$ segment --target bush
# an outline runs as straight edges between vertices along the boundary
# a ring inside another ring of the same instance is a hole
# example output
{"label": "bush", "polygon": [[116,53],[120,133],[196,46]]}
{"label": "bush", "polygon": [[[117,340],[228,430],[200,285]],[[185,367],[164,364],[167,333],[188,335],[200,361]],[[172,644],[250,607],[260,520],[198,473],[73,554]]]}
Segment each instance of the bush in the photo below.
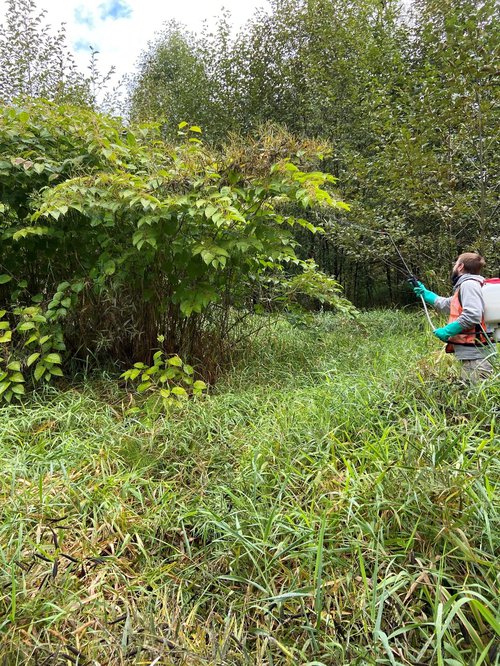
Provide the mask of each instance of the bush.
{"label": "bush", "polygon": [[[240,318],[255,310],[264,292],[267,307],[287,309],[291,294],[296,303],[301,290],[310,300],[319,284],[318,296],[328,305],[350,309],[333,279],[317,273],[314,265],[296,258],[293,228],[300,225],[314,234],[321,230],[284,208],[290,201],[303,207],[347,207],[332,195],[333,176],[310,169],[322,147],[309,141],[304,147],[275,128],[245,151],[243,160],[237,140],[218,153],[202,143],[199,127],[180,124],[178,146],[163,141],[160,123],[127,128],[121,122],[82,108],[35,101],[21,107],[4,108],[0,116],[0,156],[2,267],[0,302],[10,336],[3,336],[2,364],[18,363],[19,350],[25,348],[24,331],[16,318],[35,308],[40,325],[53,327],[46,335],[59,336],[59,349],[77,357],[90,355],[122,362],[151,362],[159,334],[163,337],[162,351],[203,363],[219,364]],[[290,274],[304,269],[303,277],[290,287]]]}

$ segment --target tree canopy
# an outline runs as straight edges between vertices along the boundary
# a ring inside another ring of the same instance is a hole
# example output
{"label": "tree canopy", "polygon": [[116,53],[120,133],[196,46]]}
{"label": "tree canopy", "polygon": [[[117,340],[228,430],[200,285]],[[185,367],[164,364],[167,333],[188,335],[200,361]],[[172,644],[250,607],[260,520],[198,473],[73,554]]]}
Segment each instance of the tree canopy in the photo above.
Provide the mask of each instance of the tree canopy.
{"label": "tree canopy", "polygon": [[403,277],[393,266],[399,262],[391,243],[375,232],[390,231],[414,268],[423,278],[443,280],[455,255],[464,249],[478,249],[485,254],[492,272],[497,270],[498,214],[498,94],[499,6],[493,1],[460,0],[456,2],[420,0],[410,8],[397,0],[356,2],[323,0],[272,0],[270,13],[258,12],[244,30],[233,37],[227,17],[222,19],[217,30],[196,37],[172,25],[144,53],[131,100],[132,115],[143,119],[159,114],[178,120],[182,117],[201,123],[208,138],[218,143],[233,130],[249,136],[260,123],[273,120],[299,136],[320,137],[331,142],[332,154],[326,168],[339,178],[343,197],[353,205],[351,214],[339,217],[337,212],[322,220],[330,234],[317,242],[316,257],[326,269],[340,276],[353,297],[368,303],[377,298],[373,288],[386,292]]}

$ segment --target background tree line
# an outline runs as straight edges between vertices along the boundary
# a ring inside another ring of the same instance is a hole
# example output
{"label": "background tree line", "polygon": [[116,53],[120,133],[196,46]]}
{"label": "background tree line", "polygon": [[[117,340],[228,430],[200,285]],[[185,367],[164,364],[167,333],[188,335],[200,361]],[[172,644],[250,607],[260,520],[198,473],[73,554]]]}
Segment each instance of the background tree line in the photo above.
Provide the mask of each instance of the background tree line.
{"label": "background tree line", "polygon": [[401,286],[404,279],[392,242],[378,231],[389,231],[416,272],[439,288],[446,288],[450,264],[459,251],[476,248],[486,255],[490,272],[497,275],[500,228],[498,217],[499,153],[498,144],[500,8],[493,0],[418,0],[410,6],[397,0],[271,0],[271,12],[258,11],[243,31],[233,35],[229,16],[223,15],[217,28],[197,35],[172,22],[143,53],[130,92],[130,112],[132,119],[166,118],[177,122],[185,119],[202,125],[206,138],[221,144],[233,133],[249,135],[264,123],[278,123],[299,137],[325,138],[332,147],[322,168],[338,177],[342,197],[352,205],[351,212],[320,215],[328,234],[300,239],[323,269],[338,276],[349,297],[361,305],[405,300],[409,293]]}

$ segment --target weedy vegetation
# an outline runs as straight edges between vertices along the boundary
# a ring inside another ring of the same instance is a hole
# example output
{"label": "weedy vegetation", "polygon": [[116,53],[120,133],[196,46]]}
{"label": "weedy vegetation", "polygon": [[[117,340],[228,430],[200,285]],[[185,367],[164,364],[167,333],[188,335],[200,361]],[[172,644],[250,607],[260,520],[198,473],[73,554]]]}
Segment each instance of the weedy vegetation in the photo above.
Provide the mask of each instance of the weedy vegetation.
{"label": "weedy vegetation", "polygon": [[387,311],[363,314],[358,323],[325,313],[317,316],[312,329],[298,330],[281,319],[249,339],[245,354],[208,394],[187,400],[162,415],[130,412],[117,383],[102,375],[65,388],[48,385],[23,404],[4,404],[0,420],[0,664],[110,664],[328,666],[362,664],[464,666],[498,663],[498,412],[500,385],[498,378],[471,390],[460,387],[452,362],[441,356],[417,314]]}

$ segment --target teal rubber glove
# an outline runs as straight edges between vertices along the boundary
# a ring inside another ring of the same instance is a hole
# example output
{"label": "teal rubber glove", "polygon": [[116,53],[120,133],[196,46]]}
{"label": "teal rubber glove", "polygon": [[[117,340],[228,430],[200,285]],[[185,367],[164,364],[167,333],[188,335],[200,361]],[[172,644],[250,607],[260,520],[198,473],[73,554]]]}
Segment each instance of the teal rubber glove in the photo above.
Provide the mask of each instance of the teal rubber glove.
{"label": "teal rubber glove", "polygon": [[425,303],[431,305],[435,305],[434,304],[438,298],[438,295],[434,293],[429,290],[419,281],[417,286],[413,288],[414,293],[419,297],[423,297]]}
{"label": "teal rubber glove", "polygon": [[442,341],[446,342],[452,337],[463,332],[464,329],[462,327],[457,321],[450,323],[444,327],[433,330],[434,335]]}

